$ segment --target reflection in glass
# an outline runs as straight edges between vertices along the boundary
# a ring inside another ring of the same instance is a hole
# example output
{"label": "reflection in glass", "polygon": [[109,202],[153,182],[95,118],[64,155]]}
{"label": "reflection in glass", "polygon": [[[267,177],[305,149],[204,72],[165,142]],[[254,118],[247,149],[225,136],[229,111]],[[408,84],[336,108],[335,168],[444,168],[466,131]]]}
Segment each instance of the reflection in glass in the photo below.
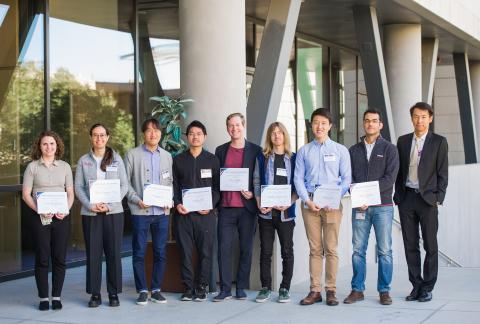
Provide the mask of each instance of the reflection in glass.
{"label": "reflection in glass", "polygon": [[[35,137],[43,129],[44,81],[43,34],[43,15],[37,1],[0,1],[0,117],[0,185],[17,185],[21,183],[24,169],[29,159],[30,148]],[[25,266],[25,255],[32,255],[33,247],[28,244],[30,211],[23,209],[19,192],[0,192],[0,276],[10,272],[17,272],[23,270]]]}

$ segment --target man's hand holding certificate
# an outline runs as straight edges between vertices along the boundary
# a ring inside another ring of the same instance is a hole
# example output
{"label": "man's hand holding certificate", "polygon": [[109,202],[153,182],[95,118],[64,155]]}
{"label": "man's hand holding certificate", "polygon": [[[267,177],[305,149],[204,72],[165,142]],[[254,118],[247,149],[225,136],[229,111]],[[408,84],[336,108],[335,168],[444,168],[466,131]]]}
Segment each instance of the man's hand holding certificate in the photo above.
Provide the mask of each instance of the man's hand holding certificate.
{"label": "man's hand holding certificate", "polygon": [[381,204],[381,199],[380,195],[379,182],[377,181],[372,181],[370,182],[356,183],[351,185],[350,191],[351,195],[351,202],[352,208],[356,208],[364,206],[372,206]]}
{"label": "man's hand holding certificate", "polygon": [[291,185],[261,185],[261,208],[290,206],[292,204],[291,199]]}
{"label": "man's hand holding certificate", "polygon": [[171,207],[172,203],[173,192],[172,187],[168,186],[161,185],[155,184],[149,184],[145,185],[143,193],[143,203],[148,206],[167,207]]}
{"label": "man's hand holding certificate", "polygon": [[249,187],[249,168],[220,168],[220,191],[248,191]]}
{"label": "man's hand holding certificate", "polygon": [[184,208],[185,208],[187,212],[191,212],[209,210],[213,209],[212,202],[212,192],[211,187],[201,187],[203,188],[183,189],[182,192],[182,204]]}
{"label": "man's hand holding certificate", "polygon": [[106,204],[110,203],[114,203],[121,202],[120,185],[120,179],[105,179],[103,180],[91,180],[89,184],[90,186],[90,204],[104,203]]}
{"label": "man's hand holding certificate", "polygon": [[341,191],[341,187],[336,185],[321,185],[315,187],[314,195],[313,196],[313,203],[321,208],[336,209],[340,209]]}

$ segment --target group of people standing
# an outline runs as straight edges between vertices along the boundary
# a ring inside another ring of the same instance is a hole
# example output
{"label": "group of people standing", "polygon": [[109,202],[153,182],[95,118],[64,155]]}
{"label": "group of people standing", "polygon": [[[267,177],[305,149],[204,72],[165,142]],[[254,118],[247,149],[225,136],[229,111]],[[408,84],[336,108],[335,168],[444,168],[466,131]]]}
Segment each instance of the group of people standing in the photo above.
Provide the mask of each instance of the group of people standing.
{"label": "group of people standing", "polygon": [[[220,279],[220,291],[212,300],[218,302],[232,298],[233,239],[238,232],[240,250],[236,278],[235,299],[247,299],[254,237],[258,222],[261,248],[260,259],[260,278],[262,287],[255,300],[263,303],[272,297],[271,259],[276,232],[280,241],[282,261],[282,279],[276,300],[281,303],[290,301],[290,288],[294,265],[293,238],[297,198],[302,199],[301,210],[310,249],[310,292],[299,304],[310,305],[322,301],[321,291],[326,290],[326,303],[331,306],[338,305],[336,294],[336,277],[338,266],[337,249],[342,210],[318,205],[312,200],[316,186],[333,184],[340,188],[342,196],[348,192],[352,183],[379,181],[381,205],[352,208],[353,246],[352,262],[353,266],[352,290],[343,303],[350,304],[364,299],[367,245],[370,231],[373,225],[378,246],[377,252],[379,263],[377,291],[382,305],[393,303],[389,294],[392,275],[391,235],[394,207],[392,196],[395,183],[395,202],[399,207],[406,257],[413,290],[405,300],[429,301],[437,278],[438,262],[437,230],[438,226],[438,205],[443,202],[448,180],[447,139],[428,130],[433,118],[433,109],[427,103],[417,103],[409,110],[415,131],[399,138],[397,147],[380,136],[383,125],[381,113],[373,109],[366,110],[363,117],[365,136],[349,150],[328,137],[333,121],[329,110],[321,108],[312,112],[311,121],[314,140],[300,148],[298,154],[292,152],[289,135],[283,123],[275,122],[268,126],[264,148],[245,140],[245,117],[239,113],[230,114],[225,121],[230,141],[217,147],[214,155],[203,148],[208,132],[200,121],[192,121],[185,130],[189,149],[174,157],[160,147],[161,129],[157,119],[148,119],[142,124],[143,144],[127,152],[124,159],[107,145],[110,134],[103,124],[95,124],[90,128],[91,151],[80,158],[77,164],[74,183],[70,166],[61,160],[64,149],[60,136],[51,131],[42,132],[33,146],[32,161],[24,172],[23,199],[30,208],[37,212],[35,193],[43,191],[67,191],[68,207],[73,205],[74,193],[83,206],[81,212],[87,259],[86,292],[91,295],[88,307],[98,307],[101,303],[102,258],[105,253],[109,306],[120,306],[118,295],[122,290],[121,248],[124,222],[122,203],[89,203],[89,182],[99,179],[119,179],[122,198],[126,197],[132,217],[132,260],[138,305],[167,302],[161,292],[166,262],[166,246],[170,212],[174,212],[175,235],[181,251],[181,275],[185,290],[180,299],[184,301],[206,301],[215,240],[218,239],[218,260]],[[52,259],[52,309],[62,309],[60,298],[65,274],[65,260],[70,228],[70,216],[66,214],[43,214],[36,218],[34,228],[36,251],[35,274],[41,310],[49,310],[48,271],[50,255]],[[261,185],[291,185],[291,205],[266,208],[261,206]],[[248,168],[248,191],[220,191],[220,173],[222,168]],[[211,187],[213,209],[189,212],[182,199],[182,190]],[[147,184],[171,185],[173,192],[172,205],[148,207],[143,200],[143,190]],[[151,284],[148,288],[145,272],[145,254],[149,232],[152,240],[153,267]],[[422,232],[426,254],[422,276],[419,243],[419,226]],[[198,265],[191,260],[195,249],[198,256]],[[325,287],[321,284],[325,259]]]}

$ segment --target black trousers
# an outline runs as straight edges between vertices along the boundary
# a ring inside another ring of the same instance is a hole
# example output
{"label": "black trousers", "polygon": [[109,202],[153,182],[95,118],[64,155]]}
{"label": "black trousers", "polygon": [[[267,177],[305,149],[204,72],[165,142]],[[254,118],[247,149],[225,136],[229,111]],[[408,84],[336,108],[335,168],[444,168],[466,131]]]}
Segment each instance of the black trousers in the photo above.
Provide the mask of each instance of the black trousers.
{"label": "black trousers", "polygon": [[280,241],[282,261],[282,281],[279,287],[289,290],[293,273],[294,262],[293,241],[293,235],[295,224],[295,220],[284,222],[282,222],[279,216],[274,216],[271,220],[258,217],[260,240],[261,245],[260,258],[260,276],[262,287],[267,287],[270,291],[272,288],[271,261],[273,252],[273,248],[275,237],[275,231],[277,232]]}
{"label": "black trousers", "polygon": [[249,282],[251,266],[253,240],[256,228],[256,221],[257,215],[249,212],[246,208],[229,208],[221,207],[218,220],[218,256],[220,279],[221,291],[230,293],[232,284],[233,250],[234,231],[238,231],[240,250],[240,254],[237,272],[236,285],[237,289],[249,289]]}
{"label": "black trousers", "polygon": [[[438,206],[431,206],[424,201],[420,194],[412,190],[407,190],[405,198],[398,206],[399,210],[405,252],[409,275],[409,280],[415,289],[419,290],[432,291],[436,282],[438,273],[438,246],[437,242],[438,222]],[[421,260],[421,256],[419,244],[419,226],[421,231],[422,235],[424,249],[426,253],[423,268],[423,276],[422,278]]]}
{"label": "black trousers", "polygon": [[52,297],[60,297],[62,291],[66,269],[66,257],[67,247],[70,235],[70,215],[61,220],[54,217],[50,225],[42,225],[39,215],[35,215],[36,220],[32,222],[34,237],[35,235],[35,276],[38,293],[39,298],[49,298],[49,285],[48,281],[49,263],[50,257],[52,260]]}
{"label": "black trousers", "polygon": [[83,232],[86,246],[87,263],[86,280],[86,292],[89,294],[100,294],[101,289],[102,271],[102,260],[103,254],[105,254],[106,264],[106,268],[107,290],[109,295],[117,294],[122,292],[122,276],[121,255],[124,221],[124,217],[123,213],[111,214],[99,213],[95,216],[88,216],[82,215]]}
{"label": "black trousers", "polygon": [[[186,215],[176,214],[176,223],[177,241],[181,249],[182,259],[181,276],[186,289],[192,290],[194,287],[207,286],[210,280],[213,249],[215,236],[216,215],[213,211],[206,215],[202,215],[193,212]],[[195,246],[198,256],[198,267],[192,263],[192,254]],[[194,281],[194,270],[197,269],[197,276]]]}

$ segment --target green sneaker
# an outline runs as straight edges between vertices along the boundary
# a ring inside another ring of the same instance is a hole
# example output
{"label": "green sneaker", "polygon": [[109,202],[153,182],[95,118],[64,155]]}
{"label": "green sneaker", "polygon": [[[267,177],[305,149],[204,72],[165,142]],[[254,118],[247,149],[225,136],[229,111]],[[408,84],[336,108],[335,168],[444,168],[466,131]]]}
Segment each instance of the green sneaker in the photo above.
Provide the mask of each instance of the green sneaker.
{"label": "green sneaker", "polygon": [[278,302],[281,303],[285,303],[290,302],[290,298],[289,291],[285,288],[280,288],[279,291]]}
{"label": "green sneaker", "polygon": [[258,292],[258,293],[256,297],[256,302],[261,303],[265,302],[266,301],[270,298],[271,292],[268,288],[264,287]]}

